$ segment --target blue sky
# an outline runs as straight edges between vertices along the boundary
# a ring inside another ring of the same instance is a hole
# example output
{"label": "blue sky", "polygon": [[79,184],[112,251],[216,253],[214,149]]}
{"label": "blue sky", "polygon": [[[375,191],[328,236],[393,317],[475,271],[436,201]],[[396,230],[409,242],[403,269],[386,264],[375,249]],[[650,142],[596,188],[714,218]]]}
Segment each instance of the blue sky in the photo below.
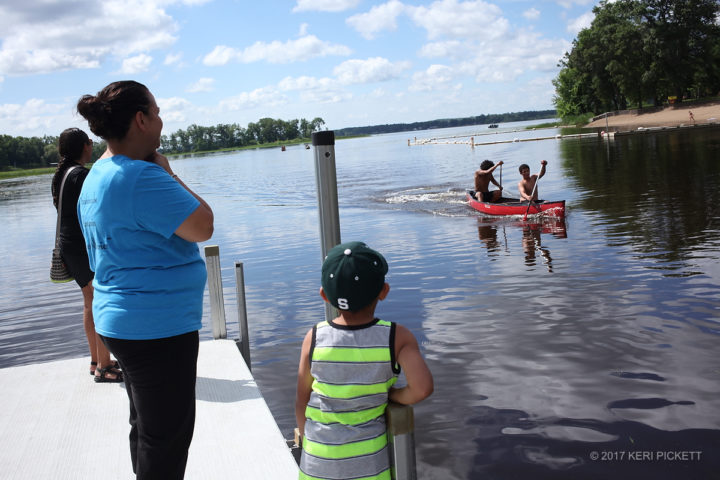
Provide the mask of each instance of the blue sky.
{"label": "blue sky", "polygon": [[0,134],[19,136],[57,135],[68,126],[88,127],[75,111],[76,100],[84,94],[94,94],[113,80],[134,79],[148,86],[159,102],[166,135],[194,123],[207,126],[223,123],[247,124],[264,117],[291,119],[322,117],[328,129],[552,108],[553,78],[558,74],[557,64],[580,29],[590,25],[594,0],[483,1],[479,0],[287,0],[0,0]]}

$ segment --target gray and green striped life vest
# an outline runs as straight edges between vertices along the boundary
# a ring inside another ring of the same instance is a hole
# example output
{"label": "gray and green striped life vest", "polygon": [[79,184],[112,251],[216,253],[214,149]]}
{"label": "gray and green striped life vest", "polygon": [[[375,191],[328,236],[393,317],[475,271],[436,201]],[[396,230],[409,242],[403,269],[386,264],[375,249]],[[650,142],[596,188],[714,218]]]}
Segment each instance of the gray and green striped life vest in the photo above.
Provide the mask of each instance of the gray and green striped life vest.
{"label": "gray and green striped life vest", "polygon": [[384,415],[388,400],[388,391],[396,381],[399,370],[394,353],[395,323],[376,319],[372,322],[359,326],[346,326],[324,321],[314,327],[310,356],[313,381],[311,394],[306,410],[306,419],[302,449],[299,479],[366,480],[390,480],[388,442]]}

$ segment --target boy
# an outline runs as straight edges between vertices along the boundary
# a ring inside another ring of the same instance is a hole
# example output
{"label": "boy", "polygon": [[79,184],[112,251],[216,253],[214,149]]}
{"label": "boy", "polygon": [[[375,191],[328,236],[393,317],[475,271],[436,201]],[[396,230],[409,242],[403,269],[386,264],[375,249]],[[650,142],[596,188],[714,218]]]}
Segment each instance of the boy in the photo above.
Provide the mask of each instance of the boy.
{"label": "boy", "polygon": [[[480,169],[475,171],[474,178],[476,200],[483,202],[496,202],[501,198],[502,192],[502,187],[493,177],[492,172],[498,167],[504,164],[500,160],[496,166],[491,160],[485,160],[480,164]],[[492,192],[489,191],[489,185],[491,182],[499,188],[499,189]]]}
{"label": "boy", "polygon": [[[384,257],[361,242],[348,242],[336,246],[329,251],[322,268],[320,296],[339,310],[339,316],[333,320],[320,322],[308,332],[304,338],[299,366],[295,412],[303,447],[299,479],[340,479],[355,478],[390,479],[388,443],[384,413],[389,400],[404,404],[413,404],[429,396],[434,388],[432,376],[421,355],[416,339],[407,328],[373,317],[377,304],[388,296],[389,286],[385,281],[388,266]],[[408,386],[397,389],[392,387],[401,368],[405,371]]]}
{"label": "boy", "polygon": [[539,173],[534,175],[530,175],[530,167],[526,164],[519,165],[519,171],[523,178],[518,184],[518,188],[520,196],[520,201],[538,201],[539,194],[536,188],[534,194],[532,193],[538,179],[543,177],[546,171],[547,160],[541,160],[541,168]]}

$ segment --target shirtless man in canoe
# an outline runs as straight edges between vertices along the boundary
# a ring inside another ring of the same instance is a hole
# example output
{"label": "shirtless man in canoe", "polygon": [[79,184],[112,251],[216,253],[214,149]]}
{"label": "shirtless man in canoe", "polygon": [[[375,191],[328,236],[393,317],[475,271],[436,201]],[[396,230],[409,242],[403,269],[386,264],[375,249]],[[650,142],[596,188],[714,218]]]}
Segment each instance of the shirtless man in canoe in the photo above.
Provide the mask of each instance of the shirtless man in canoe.
{"label": "shirtless man in canoe", "polygon": [[[480,169],[475,171],[474,177],[475,191],[475,196],[478,201],[489,203],[497,202],[501,198],[502,192],[502,187],[495,179],[491,173],[499,166],[503,165],[504,161],[500,161],[496,164],[489,160],[485,160],[480,164]],[[489,190],[489,184],[492,183],[498,187],[498,189],[491,192]]]}
{"label": "shirtless man in canoe", "polygon": [[523,178],[518,184],[518,188],[521,201],[529,201],[538,202],[539,194],[537,189],[532,193],[538,179],[543,177],[546,171],[547,160],[542,160],[540,170],[538,174],[530,175],[530,168],[526,163],[519,166],[519,171]]}

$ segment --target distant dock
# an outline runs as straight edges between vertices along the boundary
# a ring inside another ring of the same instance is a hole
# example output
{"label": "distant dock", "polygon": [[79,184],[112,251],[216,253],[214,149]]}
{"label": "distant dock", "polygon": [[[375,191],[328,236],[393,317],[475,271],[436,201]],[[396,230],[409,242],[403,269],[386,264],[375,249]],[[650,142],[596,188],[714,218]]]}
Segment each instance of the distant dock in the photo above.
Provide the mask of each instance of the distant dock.
{"label": "distant dock", "polygon": [[[128,442],[129,418],[128,398],[123,384],[96,384],[89,374],[89,358],[79,358],[0,369],[0,383],[4,392],[0,397],[0,478],[18,480],[55,479],[82,480],[86,479],[123,480],[133,478]],[[233,339],[200,342],[196,396],[197,411],[195,429],[188,460],[186,478],[192,480],[252,479],[285,480],[298,477],[298,467]],[[158,365],[158,376],[173,365]]]}
{"label": "distant dock", "polygon": [[[492,141],[476,141],[476,137],[490,135],[507,134],[519,132],[528,132],[533,130],[521,129],[500,131],[488,133],[480,133],[472,135],[461,135],[437,137],[433,137],[422,139],[415,138],[407,140],[408,146],[439,145],[470,145],[471,147],[510,143],[575,138],[598,137],[608,139],[625,136],[654,133],[669,133],[684,130],[711,128],[719,128],[720,124],[713,121],[705,123],[687,124],[682,124],[674,126],[659,126],[641,127],[631,130],[621,130],[611,128],[606,132],[595,127],[598,131],[575,134],[558,134],[550,136],[523,138],[518,137]],[[554,129],[563,127],[550,127]]]}

